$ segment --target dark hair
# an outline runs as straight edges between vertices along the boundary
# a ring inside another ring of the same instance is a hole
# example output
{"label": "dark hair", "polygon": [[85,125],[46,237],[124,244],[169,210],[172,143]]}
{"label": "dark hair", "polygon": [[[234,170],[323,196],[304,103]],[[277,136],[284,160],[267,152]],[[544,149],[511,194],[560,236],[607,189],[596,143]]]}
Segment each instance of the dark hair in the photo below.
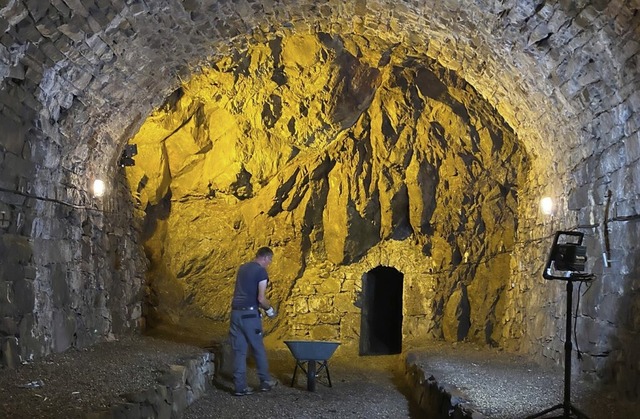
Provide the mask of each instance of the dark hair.
{"label": "dark hair", "polygon": [[268,247],[262,247],[260,248],[259,248],[256,254],[256,258],[259,258],[269,256],[273,256],[273,251]]}

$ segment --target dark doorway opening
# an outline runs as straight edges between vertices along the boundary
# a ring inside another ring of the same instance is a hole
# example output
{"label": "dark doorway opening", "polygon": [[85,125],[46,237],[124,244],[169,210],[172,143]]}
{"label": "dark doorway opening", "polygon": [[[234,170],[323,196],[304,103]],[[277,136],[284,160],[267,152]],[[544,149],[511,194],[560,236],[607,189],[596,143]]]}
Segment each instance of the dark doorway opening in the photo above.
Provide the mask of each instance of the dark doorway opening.
{"label": "dark doorway opening", "polygon": [[384,355],[401,353],[402,347],[402,312],[403,274],[393,267],[379,266],[364,274],[363,279],[363,292],[360,341],[360,355]]}

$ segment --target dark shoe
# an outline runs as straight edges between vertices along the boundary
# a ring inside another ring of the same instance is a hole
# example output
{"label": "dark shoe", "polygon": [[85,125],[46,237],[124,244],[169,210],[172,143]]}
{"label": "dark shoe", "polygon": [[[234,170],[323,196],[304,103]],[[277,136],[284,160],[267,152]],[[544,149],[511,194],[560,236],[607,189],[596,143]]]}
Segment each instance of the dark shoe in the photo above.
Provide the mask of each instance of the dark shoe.
{"label": "dark shoe", "polygon": [[267,381],[261,382],[260,387],[260,391],[267,392],[265,391],[269,391],[276,386],[277,386],[278,382],[275,380],[269,380],[271,381]]}
{"label": "dark shoe", "polygon": [[244,396],[253,394],[255,392],[249,387],[246,388],[242,390],[238,391],[237,391],[233,394],[236,396]]}

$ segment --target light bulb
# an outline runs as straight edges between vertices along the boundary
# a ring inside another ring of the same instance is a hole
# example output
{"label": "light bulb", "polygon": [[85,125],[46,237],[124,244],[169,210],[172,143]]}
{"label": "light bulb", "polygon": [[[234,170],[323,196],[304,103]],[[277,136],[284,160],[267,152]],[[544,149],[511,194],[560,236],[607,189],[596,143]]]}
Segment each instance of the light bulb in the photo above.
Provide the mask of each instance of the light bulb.
{"label": "light bulb", "polygon": [[106,188],[104,181],[100,180],[101,179],[96,179],[93,184],[93,192],[95,197],[101,197],[104,195]]}
{"label": "light bulb", "polygon": [[550,215],[553,214],[554,206],[554,205],[553,201],[551,197],[543,197],[540,202],[540,206],[542,213],[546,215]]}

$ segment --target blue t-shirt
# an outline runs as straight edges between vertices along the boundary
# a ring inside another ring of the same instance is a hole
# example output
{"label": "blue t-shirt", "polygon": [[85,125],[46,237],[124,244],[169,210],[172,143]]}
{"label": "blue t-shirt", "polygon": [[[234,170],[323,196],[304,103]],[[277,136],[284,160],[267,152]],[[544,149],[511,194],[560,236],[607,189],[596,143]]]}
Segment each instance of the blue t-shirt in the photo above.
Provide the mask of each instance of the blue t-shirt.
{"label": "blue t-shirt", "polygon": [[232,307],[239,307],[241,308],[253,306],[258,306],[258,283],[269,279],[266,269],[256,262],[252,261],[239,266],[235,286],[234,294],[232,302]]}

